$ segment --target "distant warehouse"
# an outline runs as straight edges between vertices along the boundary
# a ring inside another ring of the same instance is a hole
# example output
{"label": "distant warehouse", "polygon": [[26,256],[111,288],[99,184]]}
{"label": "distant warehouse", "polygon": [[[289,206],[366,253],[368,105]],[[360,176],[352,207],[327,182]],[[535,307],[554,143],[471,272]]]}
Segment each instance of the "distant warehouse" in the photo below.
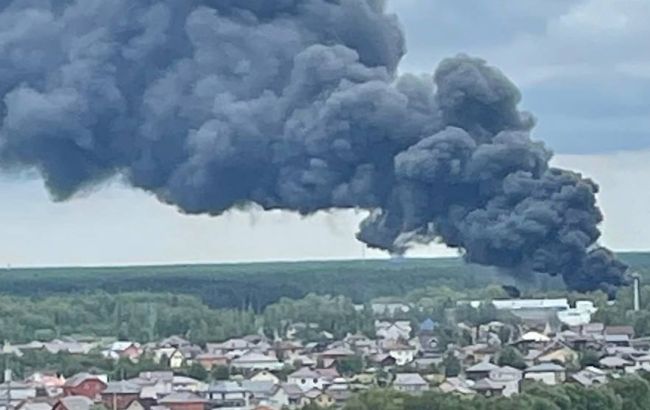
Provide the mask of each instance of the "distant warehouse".
{"label": "distant warehouse", "polygon": [[[553,317],[557,317],[560,321],[570,326],[577,326],[590,323],[591,317],[597,310],[591,301],[580,301],[576,302],[576,306],[572,308],[566,298],[559,298],[555,299],[503,299],[490,301],[497,310],[509,312],[525,321],[534,322],[544,322]],[[475,308],[479,308],[483,301],[462,301],[458,304],[468,304]]]}

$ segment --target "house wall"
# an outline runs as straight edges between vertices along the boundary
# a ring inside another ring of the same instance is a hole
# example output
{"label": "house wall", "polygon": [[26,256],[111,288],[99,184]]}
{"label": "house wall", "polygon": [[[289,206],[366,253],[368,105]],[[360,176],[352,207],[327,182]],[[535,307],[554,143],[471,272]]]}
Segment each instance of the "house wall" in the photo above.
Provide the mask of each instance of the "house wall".
{"label": "house wall", "polygon": [[548,385],[554,385],[558,384],[558,380],[555,373],[551,372],[542,372],[538,373],[527,373],[525,376],[526,379],[538,381],[542,382]]}
{"label": "house wall", "polygon": [[390,350],[389,355],[395,359],[397,365],[402,366],[412,362],[415,356],[415,352],[411,350]]}
{"label": "house wall", "polygon": [[181,352],[176,351],[170,358],[170,362],[169,364],[170,368],[174,369],[179,368],[183,366],[184,358]]}
{"label": "house wall", "polygon": [[295,384],[300,387],[303,391],[307,391],[311,390],[315,388],[323,391],[324,385],[324,381],[322,378],[312,379],[303,379],[299,378],[289,377],[288,379],[288,383]]}
{"label": "house wall", "polygon": [[164,405],[169,408],[171,410],[205,410],[206,406],[202,403],[177,403],[169,404],[170,403]]}
{"label": "house wall", "polygon": [[107,409],[114,410],[123,410],[127,408],[133,401],[139,399],[139,394],[135,393],[136,394],[102,394],[102,402]]}

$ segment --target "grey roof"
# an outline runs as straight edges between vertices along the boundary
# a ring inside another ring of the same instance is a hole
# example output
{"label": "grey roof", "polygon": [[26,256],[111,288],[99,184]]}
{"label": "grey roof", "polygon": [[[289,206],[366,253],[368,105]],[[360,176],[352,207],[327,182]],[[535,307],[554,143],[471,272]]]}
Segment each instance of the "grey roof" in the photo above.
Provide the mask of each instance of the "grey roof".
{"label": "grey roof", "polygon": [[84,396],[70,396],[59,399],[66,409],[71,410],[89,410],[94,402],[90,399]]}
{"label": "grey roof", "polygon": [[63,386],[71,387],[75,387],[82,383],[83,382],[90,379],[95,379],[101,381],[103,384],[104,382],[99,376],[83,372],[84,373],[78,373],[72,376],[68,379],[66,381]]}
{"label": "grey roof", "polygon": [[231,381],[222,381],[209,386],[208,391],[214,393],[240,393],[245,391],[237,382]]}
{"label": "grey roof", "polygon": [[139,394],[141,390],[141,386],[133,382],[127,381],[118,381],[114,382],[108,382],[106,389],[101,394]]}
{"label": "grey roof", "polygon": [[529,367],[525,369],[525,373],[530,373],[551,372],[563,372],[565,369],[561,366],[551,362],[546,362]]}
{"label": "grey roof", "polygon": [[252,393],[257,397],[261,395],[272,395],[276,390],[278,386],[274,383],[270,381],[257,381],[243,380],[241,386],[243,389]]}
{"label": "grey roof", "polygon": [[489,379],[485,378],[476,382],[471,388],[477,391],[486,390],[503,390],[504,386],[498,383],[492,381]]}
{"label": "grey roof", "polygon": [[500,367],[487,361],[483,361],[470,367],[466,369],[466,372],[489,372],[496,369],[500,369],[498,368]]}
{"label": "grey roof", "polygon": [[423,379],[421,375],[417,373],[401,373],[397,374],[393,383],[395,385],[416,385],[420,386],[424,385],[428,385],[427,381]]}
{"label": "grey roof", "polygon": [[620,357],[614,356],[608,356],[610,357],[605,357],[599,360],[599,364],[602,366],[610,368],[615,368],[627,366],[632,364],[631,362]]}
{"label": "grey roof", "polygon": [[298,385],[290,383],[285,383],[281,385],[282,389],[286,392],[289,397],[293,399],[303,396],[303,392],[301,388]]}
{"label": "grey roof", "polygon": [[163,404],[188,403],[205,403],[208,401],[203,398],[189,392],[176,392],[169,395],[158,401],[158,403]]}
{"label": "grey roof", "polygon": [[300,369],[289,375],[288,377],[292,378],[317,379],[321,377],[322,376],[318,373],[306,367],[304,367]]}
{"label": "grey roof", "polygon": [[28,402],[20,406],[20,410],[51,410],[53,406],[46,402]]}

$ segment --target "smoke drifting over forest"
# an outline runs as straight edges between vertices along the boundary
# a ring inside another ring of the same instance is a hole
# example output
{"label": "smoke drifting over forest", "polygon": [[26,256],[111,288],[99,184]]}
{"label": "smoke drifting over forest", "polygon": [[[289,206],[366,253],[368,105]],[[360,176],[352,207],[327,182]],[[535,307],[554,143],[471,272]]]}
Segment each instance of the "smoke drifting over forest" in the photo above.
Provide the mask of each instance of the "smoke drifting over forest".
{"label": "smoke drifting over forest", "polygon": [[383,0],[0,0],[0,162],[4,168],[33,168],[39,171],[54,199],[63,200],[118,173],[131,183],[185,212],[218,215],[230,209],[252,204],[306,214],[340,208],[360,208],[372,212],[361,226],[357,237],[368,245],[400,255],[415,244],[439,241],[462,250],[468,261],[516,271],[537,271],[561,276],[575,290],[612,289],[625,282],[625,267],[610,251],[596,246],[602,216],[595,202],[598,185],[577,173],[548,166],[552,154],[543,144],[530,139],[533,116],[517,109],[521,93],[500,71],[481,60],[461,55],[442,61],[432,76],[398,75],[396,71],[406,45],[397,17],[386,13]]}

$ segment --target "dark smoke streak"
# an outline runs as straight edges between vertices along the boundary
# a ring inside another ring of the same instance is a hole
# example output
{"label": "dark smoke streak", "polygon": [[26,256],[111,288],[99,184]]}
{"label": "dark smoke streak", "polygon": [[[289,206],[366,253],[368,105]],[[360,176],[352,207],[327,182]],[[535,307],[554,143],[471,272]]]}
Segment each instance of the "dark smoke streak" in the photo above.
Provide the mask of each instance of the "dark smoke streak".
{"label": "dark smoke streak", "polygon": [[5,167],[37,168],[54,198],[61,201],[116,173],[124,174],[134,186],[145,189],[185,212],[219,214],[231,208],[256,203],[266,209],[283,209],[305,214],[337,208],[362,208],[372,211],[357,236],[366,244],[400,254],[414,244],[440,240],[463,251],[468,261],[514,270],[533,270],[563,276],[568,285],[578,290],[611,289],[623,284],[625,267],[608,251],[596,247],[602,217],[595,203],[596,184],[575,173],[548,167],[551,154],[541,143],[530,140],[533,116],[519,111],[520,91],[500,72],[477,59],[461,56],[443,61],[433,77],[397,76],[395,71],[404,52],[404,39],[395,16],[386,14],[382,0],[3,0],[0,6],[0,159]]}

